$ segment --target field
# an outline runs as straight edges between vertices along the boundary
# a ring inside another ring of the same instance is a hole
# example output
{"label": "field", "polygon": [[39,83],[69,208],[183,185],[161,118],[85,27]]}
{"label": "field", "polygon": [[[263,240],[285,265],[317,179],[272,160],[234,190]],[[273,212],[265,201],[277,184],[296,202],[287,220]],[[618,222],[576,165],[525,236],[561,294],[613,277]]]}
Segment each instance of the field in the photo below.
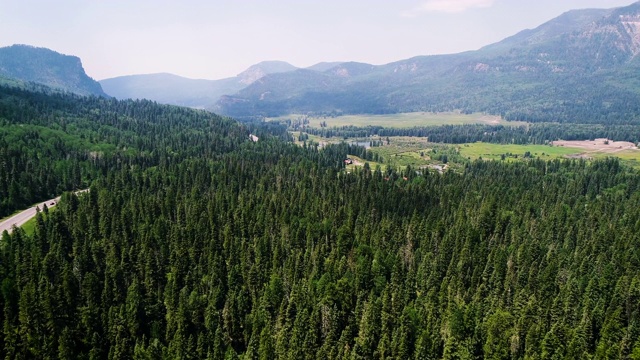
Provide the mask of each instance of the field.
{"label": "field", "polygon": [[396,167],[405,167],[409,165],[413,167],[419,167],[440,162],[435,159],[439,151],[449,148],[451,146],[438,144],[430,143],[425,138],[413,137],[390,137],[389,145],[383,142],[384,146],[373,147],[368,150],[376,153],[383,158],[386,164]]}
{"label": "field", "polygon": [[[459,168],[461,164],[478,159],[513,162],[536,158],[544,160],[571,158],[596,159],[614,156],[618,158],[625,164],[640,169],[640,150],[634,149],[616,149],[617,151],[596,150],[592,149],[586,154],[584,148],[564,146],[542,145],[524,145],[483,143],[461,144],[436,144],[427,142],[425,138],[405,137],[392,137],[390,144],[372,148],[368,150],[376,153],[384,159],[380,165],[401,168],[408,166],[415,168],[436,168],[436,165],[449,164],[451,169]],[[370,162],[371,167],[374,168],[376,164]]]}
{"label": "field", "polygon": [[371,170],[375,170],[379,165],[381,171],[386,171],[387,167],[385,164],[380,163],[363,159],[360,158],[354,155],[348,155],[348,157],[352,159],[354,163],[347,165],[346,164],[346,168],[347,172],[353,171],[355,168],[364,166],[365,163],[368,163]]}
{"label": "field", "polygon": [[637,151],[638,149],[636,145],[630,142],[618,141],[613,141],[606,139],[594,139],[596,140],[574,141],[555,141],[551,143],[556,146],[575,148],[580,149],[587,153],[604,153],[613,154],[626,151]]}
{"label": "field", "polygon": [[[388,145],[385,139],[377,137],[345,140],[339,137],[324,138],[307,134],[307,142],[316,142],[323,146],[330,143],[345,141],[360,144],[369,148],[369,143],[382,140],[383,146],[375,146],[369,149],[383,158],[382,165],[402,168],[409,166],[416,168],[425,168],[448,162],[455,170],[457,164],[461,164],[467,161],[479,159],[509,161],[520,161],[532,158],[551,160],[558,158],[570,158],[591,160],[613,156],[618,157],[624,164],[640,169],[640,151],[635,144],[628,142],[618,142],[605,139],[578,141],[555,141],[548,145],[525,145],[478,143],[462,144],[435,144],[427,142],[426,138],[408,137],[392,137]],[[384,115],[349,115],[334,117],[314,117],[306,115],[292,115],[275,118],[269,120],[291,120],[293,125],[304,125],[312,128],[352,126],[356,127],[377,126],[389,128],[407,128],[427,126],[475,124],[525,126],[526,122],[509,122],[498,117],[478,113],[472,114],[463,114],[458,112],[440,113],[416,112]],[[292,135],[297,138],[299,131],[292,131]],[[302,141],[295,141],[301,145]]]}
{"label": "field", "polygon": [[551,160],[556,158],[593,159],[600,159],[613,156],[619,158],[621,162],[631,167],[640,168],[640,151],[633,144],[629,143],[616,142],[610,141],[608,146],[602,143],[591,141],[579,141],[573,142],[565,141],[563,142],[554,142],[555,145],[509,145],[482,143],[464,144],[459,146],[460,155],[465,158],[472,160],[478,159],[501,160],[503,156],[505,161],[516,161],[527,157],[538,158],[545,160]]}
{"label": "field", "polygon": [[599,159],[612,156],[620,159],[623,164],[639,169],[640,169],[640,150],[633,150],[627,149],[629,150],[623,150],[612,153],[602,152],[590,153],[587,155],[595,159]]}
{"label": "field", "polygon": [[459,151],[461,156],[468,159],[473,160],[482,158],[488,160],[501,160],[503,155],[505,155],[505,160],[515,160],[527,157],[538,158],[547,160],[566,157],[580,153],[580,150],[575,148],[544,145],[526,145],[504,144],[478,143],[467,144],[459,145]]}
{"label": "field", "polygon": [[348,115],[333,117],[315,117],[304,115],[289,115],[266,120],[277,120],[281,121],[285,120],[298,121],[308,121],[308,126],[315,128],[320,128],[321,124],[325,124],[329,128],[333,127],[350,126],[362,127],[371,126],[379,126],[391,128],[404,128],[445,125],[454,125],[475,124],[521,126],[527,124],[523,122],[509,122],[498,116],[491,116],[477,113],[473,114],[464,114],[456,112],[443,113],[415,112],[413,113],[406,113],[379,115]]}

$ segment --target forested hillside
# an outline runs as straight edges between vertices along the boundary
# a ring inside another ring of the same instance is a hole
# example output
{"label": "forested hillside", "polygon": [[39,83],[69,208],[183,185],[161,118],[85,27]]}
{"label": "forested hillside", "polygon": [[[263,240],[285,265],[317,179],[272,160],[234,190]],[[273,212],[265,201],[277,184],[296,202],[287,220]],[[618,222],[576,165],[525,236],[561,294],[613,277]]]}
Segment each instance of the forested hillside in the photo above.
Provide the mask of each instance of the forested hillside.
{"label": "forested hillside", "polygon": [[234,121],[222,118],[207,112],[161,105],[148,101],[126,101],[97,97],[82,97],[51,90],[38,85],[16,82],[12,85],[0,85],[0,218],[18,209],[24,208],[37,201],[56,196],[65,190],[72,190],[88,186],[91,180],[103,176],[113,170],[129,166],[153,166],[168,158],[184,158],[188,156],[209,156],[235,148],[239,142],[246,140],[244,134],[249,132]]}
{"label": "forested hillside", "polygon": [[67,193],[54,211],[45,210],[37,216],[33,235],[17,230],[0,238],[0,351],[5,358],[133,359],[370,359],[511,359],[640,358],[640,175],[612,160],[589,163],[582,161],[472,162],[459,173],[417,175],[413,169],[343,172],[342,159],[353,150],[344,145],[298,147],[269,134],[287,135],[276,128],[258,133],[260,141],[249,142],[247,128],[212,114],[151,103],[80,97],[2,88],[2,168],[3,186],[50,191],[90,185],[90,193],[78,196]]}

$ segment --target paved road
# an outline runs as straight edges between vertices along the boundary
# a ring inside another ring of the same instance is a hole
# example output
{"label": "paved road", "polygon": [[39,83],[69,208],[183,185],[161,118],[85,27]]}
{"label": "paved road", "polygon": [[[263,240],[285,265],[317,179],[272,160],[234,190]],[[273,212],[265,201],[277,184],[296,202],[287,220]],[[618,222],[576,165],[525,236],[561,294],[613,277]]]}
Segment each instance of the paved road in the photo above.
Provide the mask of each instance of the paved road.
{"label": "paved road", "polygon": [[[36,207],[38,207],[41,211],[46,203],[48,208],[51,208],[56,205],[60,199],[60,197],[56,197],[58,198],[48,200],[40,203],[13,216],[9,218],[4,221],[0,222],[0,235],[6,230],[10,233],[13,225],[17,227],[22,225],[28,221],[36,215]],[[76,194],[88,191],[88,189],[76,192]]]}

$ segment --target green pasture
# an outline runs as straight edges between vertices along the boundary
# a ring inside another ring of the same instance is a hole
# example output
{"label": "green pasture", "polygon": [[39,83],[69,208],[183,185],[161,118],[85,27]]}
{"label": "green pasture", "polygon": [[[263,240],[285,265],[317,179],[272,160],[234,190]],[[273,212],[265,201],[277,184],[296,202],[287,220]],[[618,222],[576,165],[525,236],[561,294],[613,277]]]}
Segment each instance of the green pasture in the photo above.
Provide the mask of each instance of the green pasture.
{"label": "green pasture", "polygon": [[417,167],[432,163],[429,153],[432,148],[426,140],[418,138],[400,137],[392,137],[390,143],[390,144],[377,147],[373,147],[368,150],[381,156],[386,164],[396,167],[405,167],[409,165],[413,167]]}
{"label": "green pasture", "polygon": [[523,158],[528,151],[531,158],[539,158],[545,160],[565,157],[568,155],[576,155],[582,152],[579,148],[561,147],[546,145],[527,145],[505,144],[475,143],[458,145],[460,155],[465,158],[472,160],[481,158],[488,160],[501,160],[503,155],[505,155],[505,160],[515,160]]}
{"label": "green pasture", "polygon": [[[624,165],[640,169],[640,150],[627,150],[614,153],[608,152],[587,152],[583,149],[566,146],[501,144],[484,143],[452,144],[429,143],[426,138],[414,137],[390,137],[388,145],[386,139],[376,137],[369,140],[382,140],[383,145],[369,148],[368,151],[376,153],[384,160],[379,163],[368,161],[372,170],[377,165],[381,165],[384,170],[389,166],[396,168],[404,168],[408,166],[416,168],[422,168],[431,165],[447,163],[455,169],[467,161],[477,159],[506,161],[508,162],[521,161],[531,158],[546,160],[551,160],[559,158],[580,157],[587,159],[597,159],[609,157],[618,157]],[[309,140],[318,143],[338,143],[345,140],[339,138],[332,138],[328,139],[309,135]],[[347,169],[355,167],[355,165],[349,165]],[[358,139],[350,139],[350,141],[361,141]],[[299,132],[293,132],[294,138]],[[364,164],[364,160],[359,160]]]}
{"label": "green pasture", "polygon": [[619,158],[622,163],[628,166],[635,168],[640,168],[640,150],[627,150],[613,153],[589,153],[588,155],[593,157],[597,159],[609,157],[615,157]]}
{"label": "green pasture", "polygon": [[558,158],[577,157],[581,156],[587,159],[600,159],[610,157],[617,157],[626,165],[636,168],[640,168],[640,150],[628,150],[617,152],[607,152],[589,151],[587,152],[583,149],[566,146],[536,145],[492,144],[491,143],[477,143],[457,145],[461,156],[468,159],[473,160],[481,158],[488,160],[501,160],[503,155],[505,155],[505,161],[517,161],[525,158],[525,153],[529,152],[530,158],[538,158],[544,160],[550,160]]}

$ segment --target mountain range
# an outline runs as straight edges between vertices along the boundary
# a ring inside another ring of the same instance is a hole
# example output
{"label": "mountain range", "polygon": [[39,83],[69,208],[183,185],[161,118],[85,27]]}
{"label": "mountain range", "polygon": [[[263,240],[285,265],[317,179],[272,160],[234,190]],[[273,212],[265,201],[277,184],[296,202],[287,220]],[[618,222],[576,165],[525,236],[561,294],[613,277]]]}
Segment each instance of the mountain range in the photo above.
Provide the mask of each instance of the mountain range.
{"label": "mountain range", "polygon": [[[217,80],[191,79],[166,73],[123,76],[101,80],[100,83],[105,91],[110,95],[120,99],[149,99],[161,103],[207,109],[216,108],[217,102],[225,95],[236,93],[260,79],[269,75],[290,72],[300,69],[284,61],[264,61],[250,67],[246,70],[234,77]],[[311,71],[320,72],[328,70],[340,64],[340,62],[322,62],[306,68]]]}
{"label": "mountain range", "polygon": [[482,111],[530,121],[561,121],[584,122],[586,117],[600,121],[601,117],[612,117],[612,121],[622,121],[630,117],[637,118],[640,112],[636,104],[640,103],[640,88],[637,56],[640,51],[640,2],[626,7],[604,10],[577,10],[566,13],[534,29],[523,31],[498,43],[473,51],[450,55],[422,56],[378,66],[355,63],[344,63],[320,73],[301,69],[290,72],[267,75],[235,94],[222,97],[214,110],[232,116],[274,116],[292,113],[388,113],[412,111],[440,111],[458,109],[465,111]]}
{"label": "mountain range", "polygon": [[234,77],[218,80],[196,80],[169,74],[132,75],[102,80],[98,83],[86,75],[78,58],[59,54],[50,50],[18,45],[0,49],[0,76],[35,82],[85,95],[113,96],[119,99],[144,98],[163,103],[206,109],[239,118],[275,116],[294,113],[310,113],[330,115],[349,113],[390,113],[416,111],[444,111],[457,110],[498,114],[506,118],[533,121],[636,123],[640,118],[640,84],[638,55],[640,51],[640,1],[625,7],[610,9],[591,9],[570,11],[534,29],[525,30],[508,38],[475,51],[446,55],[420,56],[383,65],[348,62],[320,63],[307,68],[298,68],[281,60],[258,63]]}
{"label": "mountain range", "polygon": [[251,67],[234,77],[217,80],[191,79],[167,73],[124,76],[101,80],[100,84],[107,93],[119,99],[149,99],[161,103],[198,108],[213,108],[221,96],[238,92],[255,81],[267,75],[295,70],[295,66],[282,61],[264,61]]}

